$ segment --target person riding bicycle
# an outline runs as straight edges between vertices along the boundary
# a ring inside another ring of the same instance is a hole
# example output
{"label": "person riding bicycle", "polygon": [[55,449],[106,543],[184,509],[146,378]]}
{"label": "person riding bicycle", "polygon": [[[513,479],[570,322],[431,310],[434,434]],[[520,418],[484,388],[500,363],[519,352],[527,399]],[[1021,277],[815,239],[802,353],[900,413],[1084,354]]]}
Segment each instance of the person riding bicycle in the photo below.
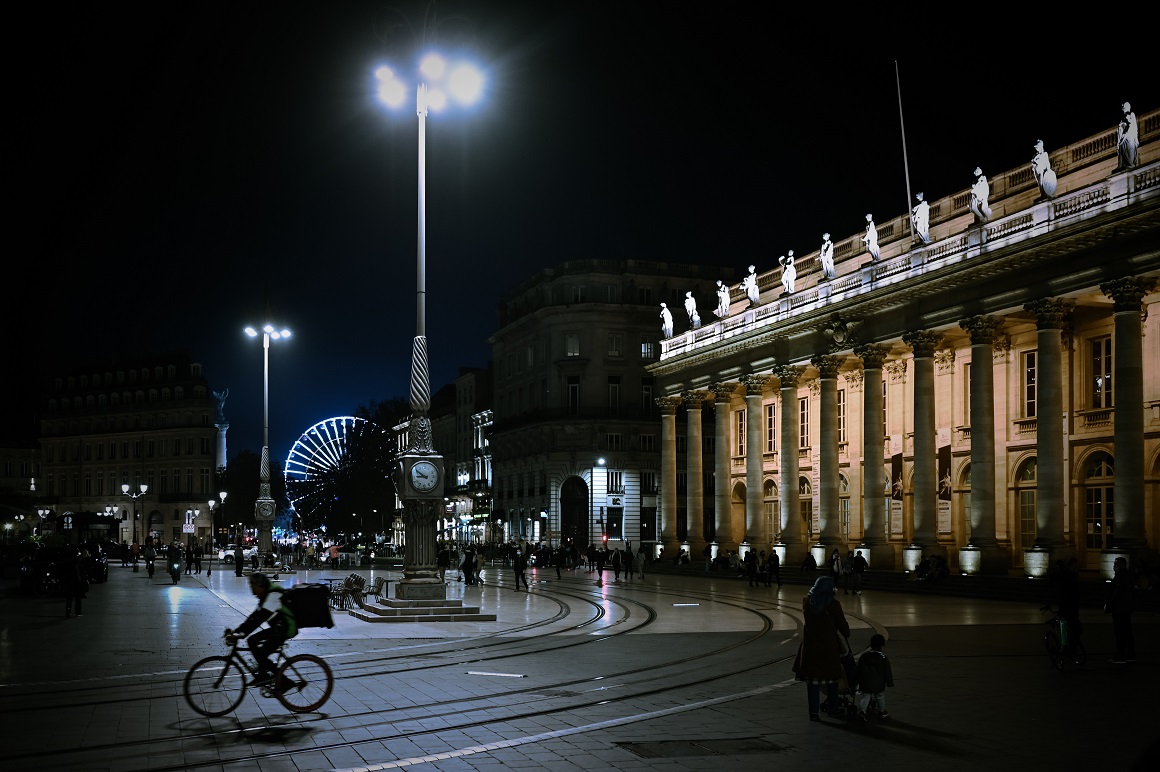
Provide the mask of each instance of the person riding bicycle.
{"label": "person riding bicycle", "polygon": [[[258,598],[258,608],[236,629],[225,629],[226,641],[231,646],[246,635],[259,669],[258,674],[249,686],[260,686],[268,683],[273,679],[274,669],[269,656],[297,633],[297,625],[293,611],[282,602],[275,611],[265,610],[264,605],[271,592],[284,593],[284,587],[272,582],[266,574],[256,572],[249,575],[249,583],[252,594]],[[255,632],[264,623],[269,623],[268,628]]]}

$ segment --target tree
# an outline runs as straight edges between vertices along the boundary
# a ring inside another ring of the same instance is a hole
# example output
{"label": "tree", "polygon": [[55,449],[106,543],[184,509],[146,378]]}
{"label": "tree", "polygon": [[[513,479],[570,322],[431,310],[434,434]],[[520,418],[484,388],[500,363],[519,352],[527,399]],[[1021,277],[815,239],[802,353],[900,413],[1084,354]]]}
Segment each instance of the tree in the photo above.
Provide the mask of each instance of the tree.
{"label": "tree", "polygon": [[[260,493],[261,457],[251,451],[240,451],[228,467],[217,469],[217,491],[226,491],[228,495],[223,507],[218,514],[218,527],[241,523],[247,528],[255,527],[255,505]],[[281,512],[289,508],[284,476],[280,467],[271,465],[270,475],[271,495],[275,502],[276,512]]]}

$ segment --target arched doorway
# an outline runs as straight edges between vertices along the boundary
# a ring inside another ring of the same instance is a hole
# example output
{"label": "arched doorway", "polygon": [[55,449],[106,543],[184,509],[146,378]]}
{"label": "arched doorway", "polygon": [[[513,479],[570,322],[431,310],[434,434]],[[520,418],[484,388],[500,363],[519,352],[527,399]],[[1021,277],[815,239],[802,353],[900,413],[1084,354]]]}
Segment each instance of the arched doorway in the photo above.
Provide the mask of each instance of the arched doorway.
{"label": "arched doorway", "polygon": [[1016,473],[1015,479],[1018,511],[1019,515],[1019,544],[1020,548],[1013,557],[1017,561],[1021,560],[1022,552],[1034,548],[1037,537],[1037,458],[1029,458],[1020,465]]}
{"label": "arched doorway", "polygon": [[580,477],[573,476],[566,479],[560,487],[560,515],[561,541],[566,540],[573,541],[582,546],[588,544],[588,529],[589,485]]}
{"label": "arched doorway", "polygon": [[1114,461],[1111,455],[1104,451],[1097,451],[1085,459],[1083,467],[1084,493],[1084,531],[1085,564],[1089,568],[1100,567],[1100,551],[1114,548]]}

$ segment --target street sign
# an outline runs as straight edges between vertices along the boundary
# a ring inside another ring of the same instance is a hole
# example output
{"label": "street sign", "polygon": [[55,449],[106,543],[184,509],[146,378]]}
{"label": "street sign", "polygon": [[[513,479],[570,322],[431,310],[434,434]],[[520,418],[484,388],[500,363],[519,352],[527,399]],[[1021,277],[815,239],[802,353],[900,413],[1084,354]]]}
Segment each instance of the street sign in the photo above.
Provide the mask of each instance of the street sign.
{"label": "street sign", "polygon": [[195,524],[189,523],[185,523],[187,524],[183,524],[183,533],[188,534],[195,534]]}

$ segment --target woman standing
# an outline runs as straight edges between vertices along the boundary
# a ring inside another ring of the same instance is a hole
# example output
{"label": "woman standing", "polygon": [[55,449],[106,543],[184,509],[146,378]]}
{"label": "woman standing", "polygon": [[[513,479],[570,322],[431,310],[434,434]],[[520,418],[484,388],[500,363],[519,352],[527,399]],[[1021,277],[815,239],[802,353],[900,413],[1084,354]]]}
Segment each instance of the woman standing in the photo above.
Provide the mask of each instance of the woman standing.
{"label": "woman standing", "polygon": [[828,560],[828,568],[836,589],[842,570],[842,560],[838,548],[834,548]]}
{"label": "woman standing", "polygon": [[839,702],[838,683],[842,675],[840,637],[849,638],[850,629],[840,604],[836,599],[834,580],[829,575],[818,578],[803,600],[804,623],[801,643],[792,668],[798,680],[806,681],[809,716],[812,721],[820,721],[820,689],[823,684],[827,687],[827,701],[830,715],[837,716]]}

